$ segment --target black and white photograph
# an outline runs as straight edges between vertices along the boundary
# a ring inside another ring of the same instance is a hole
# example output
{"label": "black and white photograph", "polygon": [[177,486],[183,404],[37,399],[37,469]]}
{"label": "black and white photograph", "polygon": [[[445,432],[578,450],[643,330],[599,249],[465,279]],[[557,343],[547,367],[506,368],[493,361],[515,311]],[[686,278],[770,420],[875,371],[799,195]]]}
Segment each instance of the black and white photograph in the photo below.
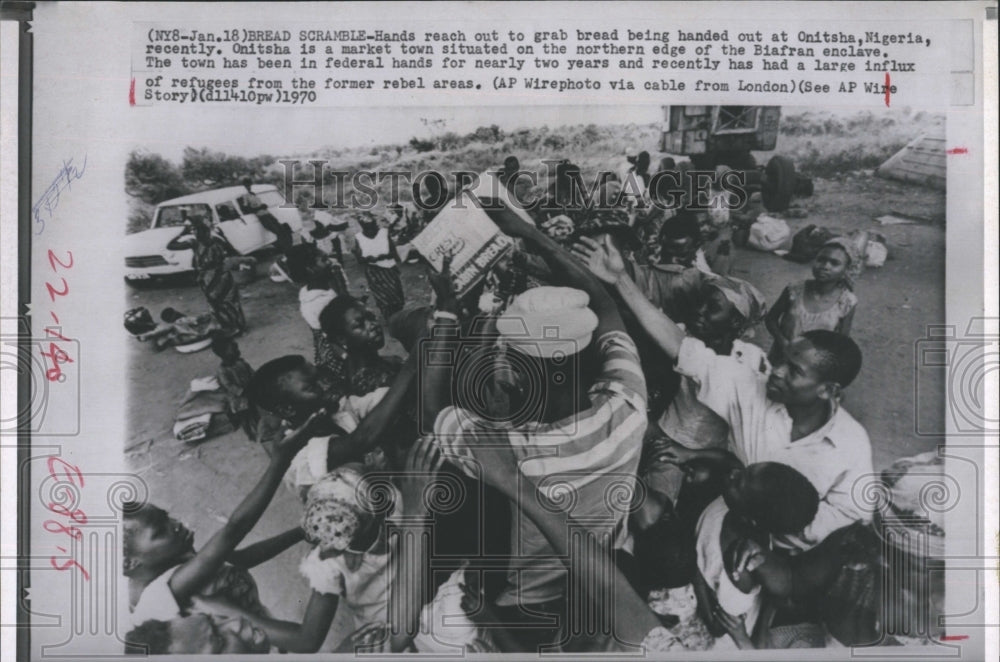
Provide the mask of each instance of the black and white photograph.
{"label": "black and white photograph", "polygon": [[[789,659],[985,659],[996,638],[996,411],[995,205],[982,197],[995,173],[986,121],[985,41],[981,2],[929,8],[887,31],[890,3],[873,3],[868,17],[817,4],[826,20],[808,18],[803,4],[775,3],[707,3],[704,17],[685,3],[621,3],[616,13],[591,3],[256,3],[258,20],[226,4],[96,3],[91,8],[26,2],[35,35],[26,48],[23,14],[4,15],[19,62],[33,62],[29,171],[20,163],[14,257],[31,261],[3,336],[3,376],[16,386],[16,408],[4,410],[5,461],[20,468],[10,577],[21,594],[5,643],[22,659],[278,655],[339,659],[408,655],[507,658],[737,659],[750,649]],[[90,60],[80,42],[57,40],[78,19],[93,25],[101,15],[121,38],[91,74],[69,70],[67,54]]]}
{"label": "black and white photograph", "polygon": [[[924,646],[941,634],[914,622],[887,632],[883,604],[902,615],[943,605],[943,586],[932,569],[944,546],[944,520],[911,510],[944,466],[933,450],[942,440],[914,435],[912,373],[900,351],[926,324],[943,322],[946,158],[943,115],[912,110],[829,112],[798,108],[728,105],[637,108],[632,116],[660,121],[533,126],[503,124],[503,110],[478,109],[466,115],[496,122],[460,134],[446,109],[421,109],[420,132],[398,144],[323,147],[297,155],[228,154],[186,145],[178,163],[143,147],[131,152],[125,176],[131,203],[124,276],[129,284],[129,464],[149,484],[151,501],[126,518],[124,558],[137,642],[172,652],[203,652],[205,643],[179,619],[187,604],[240,622],[243,643],[295,652],[350,651],[395,624],[387,608],[402,595],[423,597],[398,609],[461,618],[463,627],[424,618],[418,637],[385,641],[394,650],[532,653],[543,649],[592,652],[630,643],[681,651],[903,644]],[[395,565],[383,529],[421,489],[432,489],[430,543],[421,569]],[[510,242],[461,295],[450,282],[467,224],[480,216]],[[377,512],[354,498],[328,501],[330,490],[385,490],[388,475],[397,501]],[[580,583],[602,563],[610,603],[588,605]],[[480,206],[456,189],[463,173],[482,173]],[[929,372],[920,385],[926,398],[942,398],[944,374]],[[566,527],[598,544],[594,549],[567,549]],[[363,186],[395,171],[401,178],[369,192]],[[201,566],[200,584],[170,581]],[[521,508],[525,495],[559,508]],[[944,411],[930,411],[926,425],[940,428]],[[877,488],[893,499],[883,507],[868,493]],[[641,621],[659,643],[634,636]],[[323,163],[322,187],[313,186],[315,161]],[[283,471],[282,486],[257,480]],[[446,221],[437,241],[420,237]],[[571,568],[549,567],[567,553]],[[243,530],[229,533],[238,512]],[[455,357],[439,367],[437,352]]]}

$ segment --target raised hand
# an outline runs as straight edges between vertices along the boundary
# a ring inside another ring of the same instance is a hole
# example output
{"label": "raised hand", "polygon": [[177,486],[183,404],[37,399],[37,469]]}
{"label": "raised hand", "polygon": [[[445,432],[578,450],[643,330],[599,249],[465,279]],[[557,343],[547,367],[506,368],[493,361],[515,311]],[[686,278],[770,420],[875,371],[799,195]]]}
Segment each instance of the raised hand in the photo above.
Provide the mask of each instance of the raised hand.
{"label": "raised hand", "polygon": [[767,558],[767,550],[755,541],[748,537],[740,542],[736,552],[733,567],[733,577],[737,581],[746,575],[754,571],[766,562]]}
{"label": "raised hand", "polygon": [[350,635],[350,639],[357,653],[387,653],[391,652],[387,624],[383,622],[373,622],[362,626]]}
{"label": "raised hand", "polygon": [[667,438],[663,438],[652,442],[649,455],[652,457],[654,462],[659,462],[681,466],[695,457],[695,453],[676,442]]}
{"label": "raised hand", "polygon": [[324,406],[315,412],[301,425],[289,433],[275,445],[275,456],[287,459],[294,457],[322,427],[326,418],[327,410]]}
{"label": "raised hand", "polygon": [[600,243],[589,237],[580,237],[578,242],[571,249],[574,255],[580,259],[595,276],[606,283],[613,284],[626,272],[625,262],[620,252],[613,246],[610,236],[606,235]]}
{"label": "raised hand", "polygon": [[451,266],[454,255],[450,252],[443,257],[441,272],[431,272],[427,277],[436,297],[436,303],[438,310],[443,310],[457,314],[459,312],[458,297],[454,286],[454,282],[451,271]]}
{"label": "raised hand", "polygon": [[744,613],[737,616],[728,613],[716,601],[713,611],[713,615],[718,625],[729,634],[740,649],[750,649],[754,648],[751,638],[747,632]]}
{"label": "raised hand", "polygon": [[443,458],[438,448],[434,445],[432,437],[426,436],[417,440],[410,449],[407,455],[404,466],[404,472],[399,481],[399,487],[402,497],[404,515],[412,517],[424,517],[429,514],[426,501],[425,494],[428,487],[435,479],[438,471],[443,463]]}

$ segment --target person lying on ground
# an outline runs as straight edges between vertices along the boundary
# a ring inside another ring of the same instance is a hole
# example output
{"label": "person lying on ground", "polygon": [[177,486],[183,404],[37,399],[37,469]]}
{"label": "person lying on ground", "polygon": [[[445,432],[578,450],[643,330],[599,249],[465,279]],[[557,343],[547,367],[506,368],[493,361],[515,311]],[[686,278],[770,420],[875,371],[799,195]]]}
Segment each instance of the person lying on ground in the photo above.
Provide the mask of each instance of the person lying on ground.
{"label": "person lying on ground", "polygon": [[156,350],[160,350],[168,347],[181,346],[203,341],[223,329],[212,313],[205,313],[195,316],[186,315],[168,306],[161,313],[161,322],[155,329],[135,336],[139,341],[152,341]]}

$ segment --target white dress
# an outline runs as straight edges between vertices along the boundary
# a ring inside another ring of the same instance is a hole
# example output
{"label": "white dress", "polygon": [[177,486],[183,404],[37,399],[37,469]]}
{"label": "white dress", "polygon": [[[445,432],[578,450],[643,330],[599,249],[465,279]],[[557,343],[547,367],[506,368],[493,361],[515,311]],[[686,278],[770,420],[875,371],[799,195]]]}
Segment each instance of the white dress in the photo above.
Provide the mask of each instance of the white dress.
{"label": "white dress", "polygon": [[[698,569],[708,585],[715,593],[720,606],[728,613],[734,616],[744,615],[748,634],[752,632],[759,614],[761,604],[760,587],[756,586],[748,593],[744,593],[732,583],[725,568],[720,539],[724,519],[729,510],[723,499],[719,497],[708,506],[702,514],[697,525],[697,537],[696,548]],[[736,650],[736,644],[727,633],[717,640],[713,650]]]}

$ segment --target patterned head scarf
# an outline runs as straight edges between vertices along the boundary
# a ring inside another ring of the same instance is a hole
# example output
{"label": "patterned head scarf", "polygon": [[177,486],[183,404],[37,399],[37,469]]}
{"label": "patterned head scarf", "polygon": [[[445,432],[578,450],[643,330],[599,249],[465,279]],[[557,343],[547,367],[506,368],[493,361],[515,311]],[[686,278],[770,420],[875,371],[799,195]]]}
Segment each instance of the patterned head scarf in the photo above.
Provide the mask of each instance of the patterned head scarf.
{"label": "patterned head scarf", "polygon": [[302,521],[302,527],[307,541],[322,548],[343,551],[348,550],[352,541],[361,527],[374,517],[372,510],[365,504],[363,476],[356,468],[343,466],[324,476],[311,487],[307,495],[305,512]]}
{"label": "patterned head scarf", "polygon": [[848,262],[844,277],[844,283],[848,288],[853,290],[856,279],[859,277],[864,265],[860,247],[850,237],[842,236],[833,238],[824,243],[822,248],[827,248],[829,247],[841,249],[847,256]]}
{"label": "patterned head scarf", "polygon": [[705,279],[706,286],[718,289],[743,317],[745,321],[741,333],[746,331],[760,322],[765,315],[767,310],[766,301],[760,291],[754,286],[746,281],[732,277],[712,276]]}

